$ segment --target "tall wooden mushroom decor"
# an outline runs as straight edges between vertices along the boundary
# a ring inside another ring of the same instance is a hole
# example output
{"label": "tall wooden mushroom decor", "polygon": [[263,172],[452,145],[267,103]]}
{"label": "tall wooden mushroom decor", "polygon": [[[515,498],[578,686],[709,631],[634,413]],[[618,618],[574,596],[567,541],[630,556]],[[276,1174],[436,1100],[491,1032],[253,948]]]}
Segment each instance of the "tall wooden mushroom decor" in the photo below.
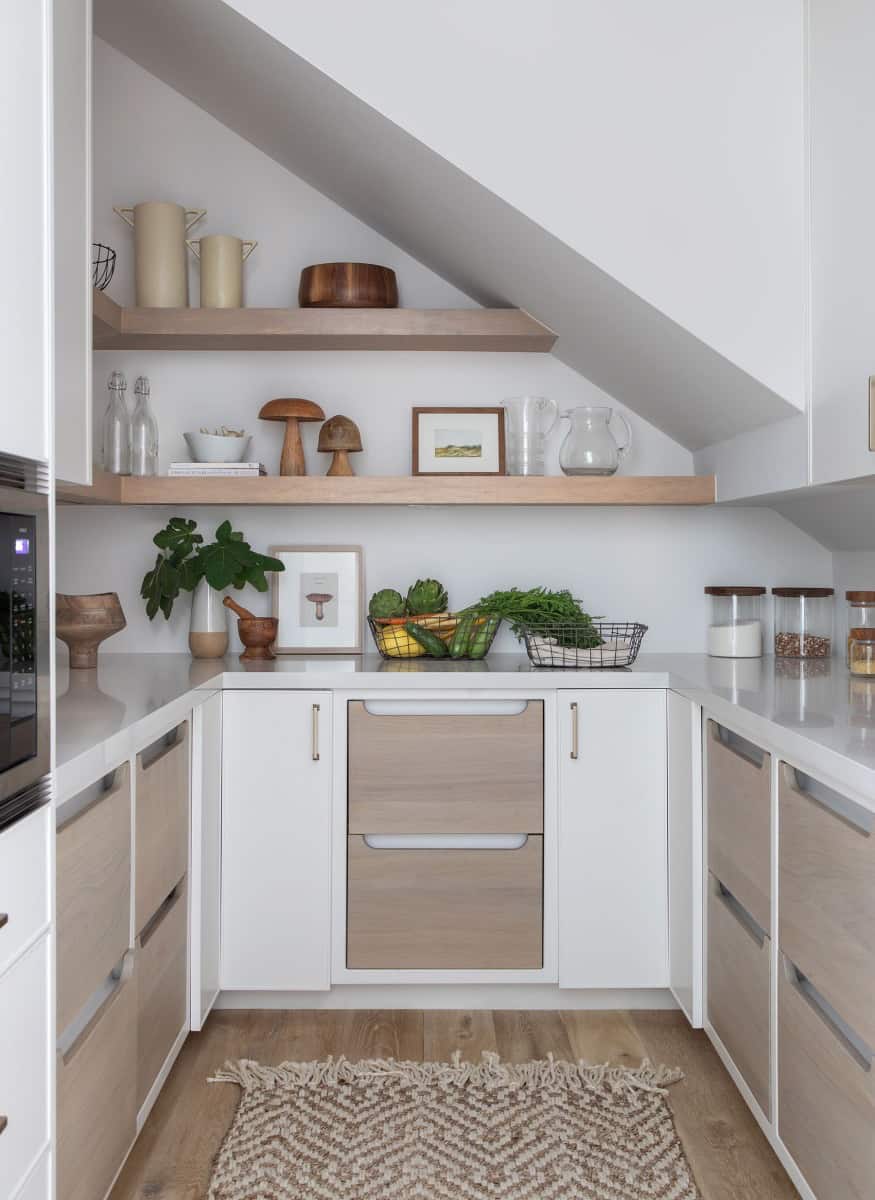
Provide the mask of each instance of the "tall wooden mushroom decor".
{"label": "tall wooden mushroom decor", "polygon": [[325,421],[324,412],[320,406],[309,400],[298,398],[279,398],[266,403],[259,412],[259,419],[285,422],[286,427],[280,463],[280,476],[306,476],[306,467],[300,431],[300,422],[315,421]]}
{"label": "tall wooden mushroom decor", "polygon": [[352,420],[342,415],[336,415],[324,423],[320,430],[317,449],[321,452],[333,452],[332,461],[327,472],[327,476],[353,476],[354,472],[348,456],[351,453],[363,451],[359,428]]}

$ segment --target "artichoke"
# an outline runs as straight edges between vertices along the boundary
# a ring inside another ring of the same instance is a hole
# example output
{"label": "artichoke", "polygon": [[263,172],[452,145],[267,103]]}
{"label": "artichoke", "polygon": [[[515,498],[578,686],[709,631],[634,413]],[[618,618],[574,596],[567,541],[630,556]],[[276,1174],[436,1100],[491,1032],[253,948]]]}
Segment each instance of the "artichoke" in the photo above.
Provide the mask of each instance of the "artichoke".
{"label": "artichoke", "polygon": [[407,613],[412,616],[444,612],[448,605],[448,596],[447,592],[439,581],[433,579],[419,580],[409,588],[406,600]]}
{"label": "artichoke", "polygon": [[383,618],[402,617],[406,615],[405,604],[404,600],[400,593],[393,589],[387,588],[376,592],[371,598],[368,611],[371,618]]}

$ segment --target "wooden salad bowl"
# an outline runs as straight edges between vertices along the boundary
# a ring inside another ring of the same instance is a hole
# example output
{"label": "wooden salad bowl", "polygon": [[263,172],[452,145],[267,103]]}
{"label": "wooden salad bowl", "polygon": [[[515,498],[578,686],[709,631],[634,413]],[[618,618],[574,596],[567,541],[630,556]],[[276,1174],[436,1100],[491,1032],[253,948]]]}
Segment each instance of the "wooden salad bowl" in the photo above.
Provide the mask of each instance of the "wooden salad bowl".
{"label": "wooden salad bowl", "polygon": [[398,306],[398,289],[395,273],[392,269],[378,265],[361,263],[325,263],[308,266],[302,270],[299,289],[299,306],[304,307],[393,308]]}

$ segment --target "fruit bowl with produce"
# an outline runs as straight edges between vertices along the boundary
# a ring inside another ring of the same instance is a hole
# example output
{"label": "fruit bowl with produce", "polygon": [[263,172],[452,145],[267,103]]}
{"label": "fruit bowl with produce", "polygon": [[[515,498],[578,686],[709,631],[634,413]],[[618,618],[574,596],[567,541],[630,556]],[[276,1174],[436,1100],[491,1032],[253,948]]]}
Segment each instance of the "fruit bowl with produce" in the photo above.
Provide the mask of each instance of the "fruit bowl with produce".
{"label": "fruit bowl with produce", "polygon": [[482,659],[488,653],[501,622],[501,617],[487,611],[467,610],[461,614],[448,612],[448,592],[438,580],[418,580],[408,590],[405,596],[391,588],[382,589],[371,597],[368,612],[368,623],[379,653],[387,659],[431,658],[435,659],[472,660]]}

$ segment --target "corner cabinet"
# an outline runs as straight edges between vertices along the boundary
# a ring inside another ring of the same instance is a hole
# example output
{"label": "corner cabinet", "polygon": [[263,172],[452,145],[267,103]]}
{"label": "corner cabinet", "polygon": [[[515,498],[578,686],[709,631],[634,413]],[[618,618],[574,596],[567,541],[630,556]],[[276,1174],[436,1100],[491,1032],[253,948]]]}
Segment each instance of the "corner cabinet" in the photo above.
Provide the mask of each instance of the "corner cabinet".
{"label": "corner cabinet", "polygon": [[244,690],[223,693],[222,875],[221,985],[223,990],[314,991],[330,989],[331,696],[330,692]]}
{"label": "corner cabinet", "polygon": [[666,693],[660,690],[593,690],[559,691],[559,986],[565,988],[666,988],[669,982],[668,950]]}

